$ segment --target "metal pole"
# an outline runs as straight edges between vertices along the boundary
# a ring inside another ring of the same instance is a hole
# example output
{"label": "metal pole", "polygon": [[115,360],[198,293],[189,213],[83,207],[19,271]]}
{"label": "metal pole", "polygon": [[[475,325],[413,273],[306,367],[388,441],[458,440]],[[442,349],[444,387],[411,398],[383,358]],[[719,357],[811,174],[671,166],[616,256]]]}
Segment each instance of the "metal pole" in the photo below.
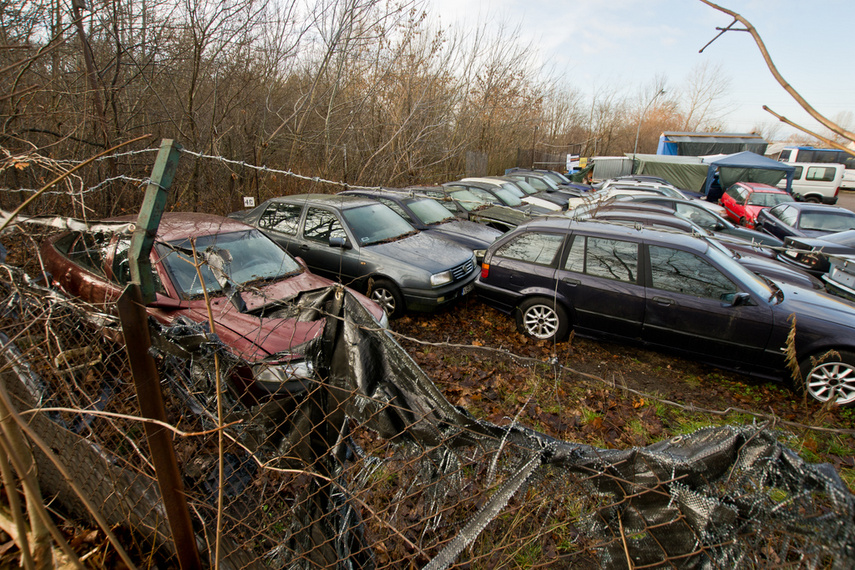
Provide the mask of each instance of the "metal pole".
{"label": "metal pole", "polygon": [[[150,255],[166,202],[167,194],[177,167],[180,146],[167,139],[161,144],[131,242],[129,257],[132,280],[117,302],[127,353],[142,417],[168,423],[157,365],[150,353],[151,342],[146,305],[155,298]],[[145,432],[180,566],[184,570],[201,569],[202,565],[196,544],[192,523],[170,431],[157,424],[145,422]]]}

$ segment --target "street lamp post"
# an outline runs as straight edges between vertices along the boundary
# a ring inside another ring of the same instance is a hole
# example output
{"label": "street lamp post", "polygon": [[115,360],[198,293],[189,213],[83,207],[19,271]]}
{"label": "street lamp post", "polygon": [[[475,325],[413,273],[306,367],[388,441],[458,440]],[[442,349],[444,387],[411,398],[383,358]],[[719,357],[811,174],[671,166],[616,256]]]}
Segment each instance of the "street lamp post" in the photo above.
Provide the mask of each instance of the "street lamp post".
{"label": "street lamp post", "polygon": [[638,141],[640,132],[640,128],[645,114],[648,109],[657,98],[665,93],[665,89],[660,89],[650,100],[644,108],[638,122],[637,130],[633,155],[634,160],[637,152]]}

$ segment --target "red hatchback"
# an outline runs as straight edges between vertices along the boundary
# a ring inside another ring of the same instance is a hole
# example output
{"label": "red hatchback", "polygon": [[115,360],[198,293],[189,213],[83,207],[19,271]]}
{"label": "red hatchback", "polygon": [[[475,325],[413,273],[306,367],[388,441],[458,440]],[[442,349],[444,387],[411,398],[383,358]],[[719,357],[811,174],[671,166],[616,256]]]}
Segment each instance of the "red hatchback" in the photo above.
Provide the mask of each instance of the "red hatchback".
{"label": "red hatchback", "polygon": [[[231,351],[248,362],[251,370],[243,370],[235,380],[248,385],[255,399],[267,395],[300,392],[305,380],[312,377],[311,366],[304,353],[306,344],[323,333],[325,321],[319,314],[314,319],[294,318],[294,307],[305,293],[326,289],[334,282],[312,273],[258,230],[233,219],[204,214],[166,213],[162,219],[151,256],[157,298],[146,307],[149,314],[164,325],[183,317],[199,323],[208,323],[208,315],[204,292],[209,296],[216,334]],[[131,278],[128,257],[131,235],[129,231],[103,231],[122,223],[131,228],[135,219],[126,217],[107,220],[99,227],[56,234],[40,246],[45,268],[55,282],[68,293],[109,312]],[[389,322],[380,306],[358,293],[352,292],[384,327]],[[198,258],[212,261],[200,265],[201,283],[193,261],[193,239]]]}
{"label": "red hatchback", "polygon": [[774,206],[784,202],[791,202],[795,201],[793,197],[785,191],[769,185],[761,183],[737,182],[728,188],[719,201],[725,209],[727,216],[734,221],[749,228],[754,228],[757,215],[760,210]]}

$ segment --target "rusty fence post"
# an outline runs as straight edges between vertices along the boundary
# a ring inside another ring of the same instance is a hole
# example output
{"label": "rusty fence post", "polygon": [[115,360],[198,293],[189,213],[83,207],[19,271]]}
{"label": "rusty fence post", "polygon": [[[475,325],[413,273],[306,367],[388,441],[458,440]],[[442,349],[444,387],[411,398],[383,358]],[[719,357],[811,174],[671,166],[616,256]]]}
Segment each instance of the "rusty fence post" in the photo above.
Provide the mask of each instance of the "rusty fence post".
{"label": "rusty fence post", "polygon": [[[154,299],[154,283],[151,271],[150,254],[165,205],[167,194],[177,167],[180,147],[171,140],[163,140],[157,157],[132,239],[129,257],[132,280],[117,302],[127,352],[142,417],[167,422],[164,401],[156,363],[150,353],[151,342],[146,305]],[[182,480],[174,450],[171,431],[159,425],[146,421],[145,432],[180,566],[184,570],[201,569],[201,563]]]}

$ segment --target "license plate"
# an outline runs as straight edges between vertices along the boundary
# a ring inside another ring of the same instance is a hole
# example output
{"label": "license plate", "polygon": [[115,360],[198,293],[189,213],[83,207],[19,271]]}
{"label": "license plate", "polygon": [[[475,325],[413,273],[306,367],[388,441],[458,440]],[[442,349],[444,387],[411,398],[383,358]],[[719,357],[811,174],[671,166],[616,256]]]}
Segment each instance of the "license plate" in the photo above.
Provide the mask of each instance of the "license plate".
{"label": "license plate", "polygon": [[463,287],[461,291],[461,295],[466,295],[471,292],[474,288],[474,283],[470,283]]}
{"label": "license plate", "polygon": [[837,267],[834,267],[832,271],[831,278],[835,281],[845,285],[851,287],[855,286],[855,276],[849,273],[843,271]]}

